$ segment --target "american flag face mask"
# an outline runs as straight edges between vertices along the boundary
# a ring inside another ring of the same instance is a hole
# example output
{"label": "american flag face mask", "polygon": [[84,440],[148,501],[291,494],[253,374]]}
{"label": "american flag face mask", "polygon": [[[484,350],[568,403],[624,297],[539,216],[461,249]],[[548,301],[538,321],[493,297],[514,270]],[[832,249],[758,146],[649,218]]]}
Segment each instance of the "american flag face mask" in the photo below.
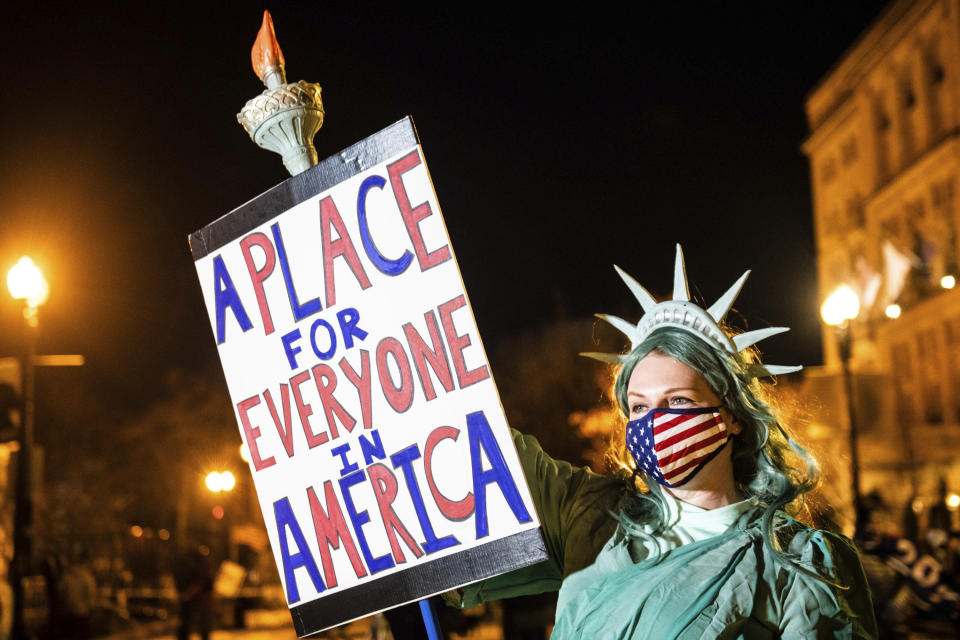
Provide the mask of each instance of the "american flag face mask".
{"label": "american flag face mask", "polygon": [[669,487],[677,487],[687,482],[708,462],[720,452],[729,439],[729,432],[719,412],[720,407],[686,409],[653,409],[639,419],[628,422],[626,426],[626,444],[639,469],[662,485]]}

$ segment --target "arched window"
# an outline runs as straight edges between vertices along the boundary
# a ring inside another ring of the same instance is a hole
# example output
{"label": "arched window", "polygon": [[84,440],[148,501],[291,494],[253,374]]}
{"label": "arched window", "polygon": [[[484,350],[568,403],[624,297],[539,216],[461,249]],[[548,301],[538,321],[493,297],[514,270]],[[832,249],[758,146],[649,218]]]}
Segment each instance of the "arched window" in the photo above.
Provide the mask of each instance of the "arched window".
{"label": "arched window", "polygon": [[939,139],[943,131],[943,110],[945,70],[939,54],[937,41],[933,40],[926,45],[923,55],[924,80],[929,96],[927,117],[931,134],[931,142]]}
{"label": "arched window", "polygon": [[890,176],[889,153],[889,134],[891,125],[889,116],[883,102],[883,95],[878,93],[872,96],[872,112],[874,129],[876,136],[876,169],[879,183],[883,182]]}
{"label": "arched window", "polygon": [[901,157],[901,166],[906,165],[914,156],[916,150],[913,125],[914,109],[916,105],[916,96],[908,62],[901,69],[897,78],[897,91],[900,131]]}

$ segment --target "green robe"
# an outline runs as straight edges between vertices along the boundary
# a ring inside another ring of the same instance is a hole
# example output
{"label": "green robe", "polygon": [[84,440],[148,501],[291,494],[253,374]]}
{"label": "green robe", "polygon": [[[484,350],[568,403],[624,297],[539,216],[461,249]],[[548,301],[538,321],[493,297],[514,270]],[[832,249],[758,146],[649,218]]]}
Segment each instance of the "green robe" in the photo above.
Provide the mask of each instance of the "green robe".
{"label": "green robe", "polygon": [[553,639],[600,638],[665,640],[675,638],[875,638],[876,630],[869,592],[856,549],[844,537],[811,529],[784,515],[778,526],[779,535],[805,563],[844,587],[837,587],[776,560],[762,543],[756,510],[747,511],[726,533],[688,544],[635,564],[628,556],[625,539],[611,516],[628,484],[624,477],[603,476],[548,457],[534,438],[515,433],[515,442],[534,499],[550,560],[462,588],[457,606],[470,607],[484,601],[557,590],[566,577],[589,566],[590,580],[575,579],[581,587],[557,612]]}

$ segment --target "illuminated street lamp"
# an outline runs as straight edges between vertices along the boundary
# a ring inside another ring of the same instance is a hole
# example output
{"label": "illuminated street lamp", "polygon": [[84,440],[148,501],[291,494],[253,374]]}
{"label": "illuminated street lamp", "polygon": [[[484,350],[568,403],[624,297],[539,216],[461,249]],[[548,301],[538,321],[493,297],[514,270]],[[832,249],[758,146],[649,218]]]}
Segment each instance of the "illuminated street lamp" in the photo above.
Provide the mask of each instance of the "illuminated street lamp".
{"label": "illuminated street lamp", "polygon": [[824,322],[834,328],[842,368],[849,426],[849,444],[851,460],[851,490],[853,498],[854,516],[854,537],[862,532],[863,508],[860,490],[859,474],[858,433],[851,371],[849,366],[852,348],[852,339],[851,322],[858,316],[860,309],[860,302],[855,292],[848,285],[840,285],[827,298],[821,306],[821,316]]}
{"label": "illuminated street lamp", "polygon": [[843,326],[849,321],[854,319],[858,316],[860,309],[859,299],[855,292],[847,285],[839,285],[821,305],[821,316],[825,323],[832,326]]}
{"label": "illuminated street lamp", "polygon": [[26,606],[29,599],[25,596],[28,583],[34,586],[33,569],[33,514],[32,463],[34,444],[35,384],[36,349],[38,321],[38,307],[46,301],[49,295],[49,287],[41,271],[29,257],[24,256],[8,271],[7,278],[8,289],[13,298],[21,301],[24,321],[24,347],[21,366],[23,407],[20,432],[15,497],[14,532],[14,554],[10,576],[17,603],[15,610],[15,637],[32,637],[36,631],[26,619]]}
{"label": "illuminated street lamp", "polygon": [[[227,497],[218,500],[211,509],[211,513],[214,519],[222,522],[219,530],[223,545],[230,560],[236,560],[239,556],[239,551],[234,549],[234,545],[230,542],[230,528],[224,520],[226,513],[224,506]],[[205,484],[208,490],[214,494],[229,493],[236,487],[236,478],[230,470],[223,471],[212,471],[205,476]]]}
{"label": "illuminated street lamp", "polygon": [[229,471],[218,472],[214,471],[206,475],[205,481],[206,487],[212,492],[217,493],[230,491],[235,487],[236,481],[235,476]]}
{"label": "illuminated street lamp", "polygon": [[31,258],[24,256],[7,272],[7,284],[9,292],[14,299],[23,301],[24,307],[24,317],[29,320],[33,319],[35,327],[36,310],[39,306],[45,303],[49,296],[49,286],[41,271],[35,264]]}
{"label": "illuminated street lamp", "polygon": [[949,510],[954,511],[960,509],[960,494],[950,492],[945,499],[945,504]]}

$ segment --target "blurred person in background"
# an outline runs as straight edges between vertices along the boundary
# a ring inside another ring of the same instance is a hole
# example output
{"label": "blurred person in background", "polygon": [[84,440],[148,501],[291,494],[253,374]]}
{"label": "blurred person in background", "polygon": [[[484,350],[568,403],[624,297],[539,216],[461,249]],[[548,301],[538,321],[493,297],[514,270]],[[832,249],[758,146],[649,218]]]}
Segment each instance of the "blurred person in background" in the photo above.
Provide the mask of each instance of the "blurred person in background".
{"label": "blurred person in background", "polygon": [[191,633],[195,631],[199,634],[202,640],[209,640],[214,621],[215,609],[215,597],[214,590],[215,572],[208,548],[197,548],[188,552],[177,564],[174,571],[174,579],[178,594],[180,619],[177,640],[189,640]]}
{"label": "blurred person in background", "polygon": [[82,640],[91,637],[91,623],[97,599],[97,585],[93,573],[88,565],[85,551],[81,550],[74,554],[74,561],[69,561],[62,554],[59,559],[59,572],[56,578],[56,605],[54,609],[56,634],[58,638]]}

